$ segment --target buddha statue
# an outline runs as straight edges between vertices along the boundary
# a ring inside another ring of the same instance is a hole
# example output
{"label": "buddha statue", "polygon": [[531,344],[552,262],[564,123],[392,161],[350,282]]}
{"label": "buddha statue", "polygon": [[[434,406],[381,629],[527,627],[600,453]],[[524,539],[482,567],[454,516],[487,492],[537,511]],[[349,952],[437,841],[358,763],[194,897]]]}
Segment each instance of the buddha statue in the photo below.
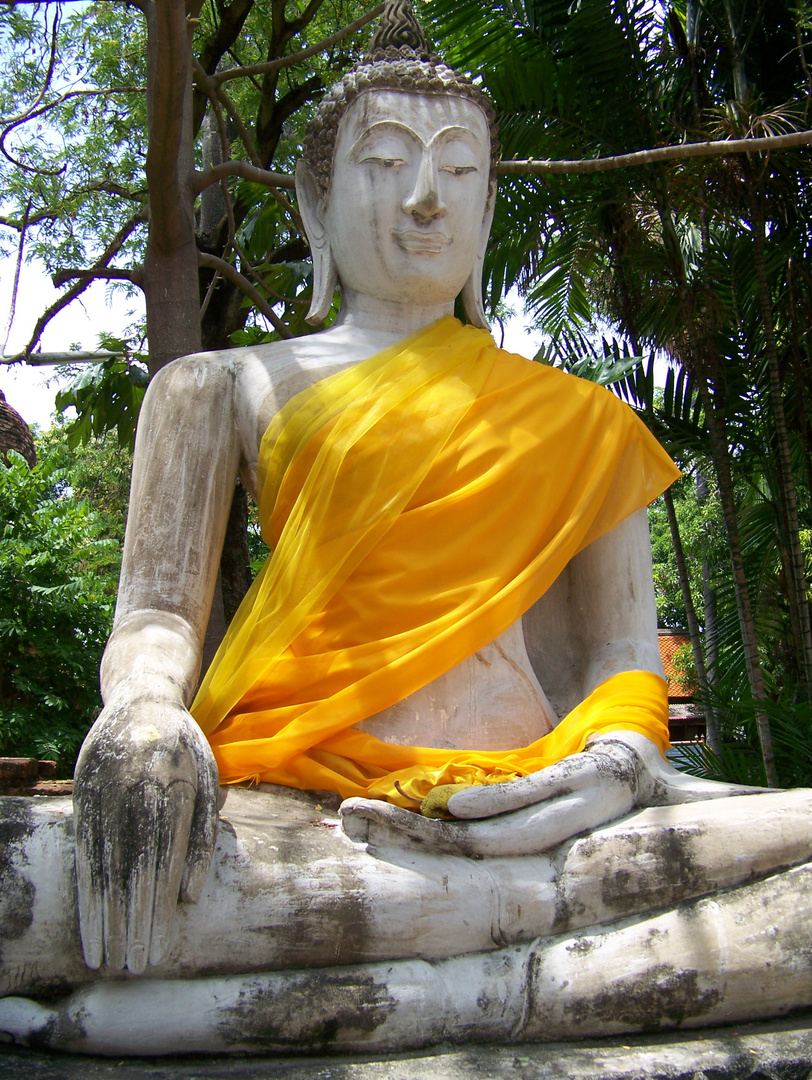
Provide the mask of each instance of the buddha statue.
{"label": "buddha statue", "polygon": [[[0,1033],[23,1044],[102,1054],[407,1048],[440,1041],[552,1039],[744,1020],[812,1004],[811,935],[796,916],[810,887],[810,793],[765,793],[688,778],[666,763],[667,703],[659,656],[645,506],[677,472],[634,415],[603,389],[497,349],[485,328],[480,275],[495,199],[496,134],[492,111],[480,90],[429,52],[407,4],[389,4],[368,56],[321,103],[297,171],[297,197],[314,258],[313,322],[323,321],[338,283],[342,310],[332,326],[307,338],[178,359],[152,380],[139,425],[117,615],[101,670],[104,705],[77,763],[74,802],[0,799]],[[198,690],[201,652],[234,481],[239,474],[255,498],[272,552]],[[461,293],[468,323],[451,315]]]}

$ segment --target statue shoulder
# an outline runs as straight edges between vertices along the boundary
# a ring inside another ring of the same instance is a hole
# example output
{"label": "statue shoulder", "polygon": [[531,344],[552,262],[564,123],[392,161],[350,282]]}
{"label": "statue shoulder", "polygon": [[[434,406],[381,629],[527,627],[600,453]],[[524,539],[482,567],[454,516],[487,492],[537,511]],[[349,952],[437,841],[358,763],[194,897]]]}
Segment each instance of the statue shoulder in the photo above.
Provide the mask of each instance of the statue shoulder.
{"label": "statue shoulder", "polygon": [[235,381],[235,402],[245,458],[249,464],[255,460],[263,434],[276,413],[295,395],[333,374],[365,359],[391,344],[391,337],[358,333],[344,327],[337,327],[318,333],[260,346],[232,350],[230,355]]}

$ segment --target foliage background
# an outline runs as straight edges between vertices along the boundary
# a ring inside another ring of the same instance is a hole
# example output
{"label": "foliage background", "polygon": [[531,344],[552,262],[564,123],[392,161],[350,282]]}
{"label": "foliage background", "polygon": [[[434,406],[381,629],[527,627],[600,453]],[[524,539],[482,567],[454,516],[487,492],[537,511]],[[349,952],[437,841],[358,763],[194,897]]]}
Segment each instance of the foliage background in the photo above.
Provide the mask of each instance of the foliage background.
{"label": "foliage background", "polygon": [[33,470],[13,450],[0,468],[0,755],[57,759],[62,775],[69,775],[83,737],[100,708],[98,673],[101,655],[112,624],[129,479],[129,458],[110,436],[74,457],[56,431],[38,440],[39,462]]}

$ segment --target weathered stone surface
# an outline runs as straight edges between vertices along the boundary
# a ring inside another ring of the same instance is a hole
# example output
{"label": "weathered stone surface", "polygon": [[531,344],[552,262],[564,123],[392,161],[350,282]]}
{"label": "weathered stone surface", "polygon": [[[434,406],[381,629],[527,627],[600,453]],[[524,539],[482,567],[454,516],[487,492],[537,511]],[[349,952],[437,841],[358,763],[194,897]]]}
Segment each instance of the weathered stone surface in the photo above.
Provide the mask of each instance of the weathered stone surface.
{"label": "weathered stone surface", "polygon": [[[325,956],[336,965],[418,956],[428,960],[528,942],[539,935],[559,935],[666,909],[689,899],[751,883],[806,860],[812,850],[812,794],[801,791],[646,810],[566,844],[548,855],[482,861],[410,849],[395,835],[371,847],[350,843],[340,828],[334,800],[270,786],[263,790],[230,789],[211,871],[198,904],[180,906],[165,962],[153,970],[161,978],[177,978],[322,966]],[[78,938],[73,861],[73,813],[68,799],[0,799],[0,993],[53,998],[100,976],[85,967]]]}
{"label": "weathered stone surface", "polygon": [[463,1046],[407,1055],[350,1056],[339,1058],[225,1058],[199,1057],[123,1061],[48,1054],[12,1049],[0,1050],[0,1074],[4,1080],[190,1080],[807,1080],[812,1074],[812,1016],[805,1014],[791,1020],[716,1029],[701,1033],[679,1033],[663,1037],[640,1037],[504,1047]]}

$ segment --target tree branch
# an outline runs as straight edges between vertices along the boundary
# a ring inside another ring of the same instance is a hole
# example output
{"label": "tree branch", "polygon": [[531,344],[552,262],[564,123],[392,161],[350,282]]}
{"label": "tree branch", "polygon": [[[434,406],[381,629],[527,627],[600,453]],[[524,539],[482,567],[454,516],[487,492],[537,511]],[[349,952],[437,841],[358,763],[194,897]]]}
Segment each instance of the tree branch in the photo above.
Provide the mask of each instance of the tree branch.
{"label": "tree branch", "polygon": [[255,166],[244,160],[230,160],[216,165],[205,171],[195,171],[192,179],[194,192],[198,193],[214,183],[218,182],[225,177],[233,175],[271,188],[276,187],[290,189],[295,189],[295,179],[287,174],[269,171]]}
{"label": "tree branch", "polygon": [[378,16],[383,10],[385,4],[379,4],[360,18],[317,44],[295,53],[259,64],[230,69],[212,76],[213,80],[219,85],[236,78],[272,73],[280,69],[294,65],[325,50],[349,36]]}
{"label": "tree branch", "polygon": [[[626,167],[703,156],[720,156],[739,153],[787,149],[812,144],[812,129],[779,136],[687,143],[604,158],[572,160],[531,159],[527,160],[508,160],[498,163],[497,172],[501,175],[517,174],[532,175],[565,174],[571,173],[587,174],[613,170]],[[295,188],[295,179],[285,174],[272,172],[253,166],[244,161],[231,161],[222,163],[205,173],[195,172],[195,182],[197,192],[226,175],[235,175],[270,187]]]}
{"label": "tree branch", "polygon": [[501,175],[513,174],[538,175],[561,174],[590,174],[634,166],[705,156],[721,156],[730,154],[787,149],[812,144],[812,129],[778,136],[686,143],[603,158],[572,160],[509,160],[500,162],[496,171]]}
{"label": "tree branch", "polygon": [[139,191],[132,191],[112,181],[106,180],[98,180],[76,189],[77,193],[94,192],[98,192],[107,193],[128,200],[136,202],[143,202],[149,195],[148,189],[145,188]]}
{"label": "tree branch", "polygon": [[[247,17],[254,5],[254,0],[234,0],[226,7],[220,3],[216,4],[220,18],[219,23],[209,39],[201,49],[199,59],[202,70],[209,76],[213,74],[224,55],[230,55],[232,46],[237,39]],[[196,86],[194,92],[193,117],[193,131],[197,133],[202,123],[206,107],[206,96],[212,96]]]}
{"label": "tree branch", "polygon": [[54,108],[73,98],[80,97],[103,96],[121,93],[145,93],[147,88],[139,86],[116,86],[105,88],[92,88],[67,91],[50,102],[34,107],[22,114],[6,119],[0,118],[0,124],[5,125],[5,133],[22,124],[43,115]]}
{"label": "tree branch", "polygon": [[193,63],[196,74],[195,84],[203,89],[213,101],[218,100],[225,108],[235,126],[247,152],[256,166],[261,168],[261,161],[255,145],[245,126],[239,113],[230,98],[203,69],[198,60],[193,57]]}
{"label": "tree branch", "polygon": [[310,0],[304,11],[294,19],[288,21],[288,26],[294,35],[300,32],[302,28],[308,25],[318,12],[325,0]]}
{"label": "tree branch", "polygon": [[321,76],[315,75],[289,90],[283,97],[274,102],[270,116],[265,115],[261,109],[257,117],[257,145],[263,161],[269,161],[273,159],[282,131],[285,120],[296,111],[323,86]]}
{"label": "tree branch", "polygon": [[66,170],[66,164],[57,169],[47,169],[29,165],[13,157],[5,147],[5,141],[8,135],[16,128],[44,114],[73,97],[100,96],[114,93],[133,92],[144,92],[142,87],[115,87],[102,90],[97,89],[77,90],[66,92],[53,101],[33,109],[6,122],[0,137],[0,151],[7,160],[20,169],[41,176],[58,176]]}
{"label": "tree branch", "polygon": [[99,269],[65,269],[58,271],[51,275],[52,284],[58,288],[70,281],[75,279],[89,281],[98,279],[107,280],[126,280],[136,285],[140,285],[142,275],[139,269],[111,268],[101,268]]}
{"label": "tree branch", "polygon": [[209,76],[214,73],[219,62],[238,38],[246,19],[254,4],[254,0],[233,0],[226,8],[220,10],[220,23],[200,54],[200,65]]}
{"label": "tree branch", "polygon": [[[8,122],[21,121],[27,118],[43,99],[50,86],[56,61],[56,48],[59,19],[59,7],[55,12],[51,35],[48,67],[44,81],[39,93],[32,104]],[[47,30],[47,8],[45,16]]]}
{"label": "tree branch", "polygon": [[[88,273],[106,268],[110,260],[119,252],[130,235],[146,218],[145,211],[140,211],[126,221],[99,258],[88,271],[84,271],[84,276],[79,280],[42,313],[38,319],[31,337],[25,348],[11,360],[26,360],[39,341],[45,328],[54,316],[83,292],[93,279]],[[134,277],[133,284],[141,284]]]}
{"label": "tree branch", "polygon": [[[236,224],[233,203],[227,181],[227,176],[222,176],[220,184],[226,209],[228,228],[228,245],[236,244]],[[221,147],[221,160],[227,160],[230,156],[230,144],[223,114],[218,100],[214,97],[212,104],[216,120]],[[207,305],[213,292],[214,283],[218,276],[216,272],[212,283],[201,309],[201,322]]]}
{"label": "tree branch", "polygon": [[281,337],[289,339],[294,336],[282,322],[258,291],[233,265],[215,256],[201,252],[198,257],[199,265],[219,272],[239,288],[244,294],[250,298],[264,316],[270,321]]}
{"label": "tree branch", "polygon": [[32,214],[22,221],[12,218],[0,215],[0,226],[4,226],[19,231],[28,226],[39,223],[44,220],[56,220],[60,215],[61,211],[52,209],[48,209]]}
{"label": "tree branch", "polygon": [[29,221],[29,214],[32,201],[29,197],[24,213],[22,225],[20,232],[18,249],[8,318],[6,323],[5,336],[2,349],[4,353],[7,347],[16,311],[20,275],[24,252],[25,239]]}
{"label": "tree branch", "polygon": [[[105,351],[93,352],[86,351],[72,352],[68,351],[57,353],[33,353],[24,360],[26,364],[32,366],[53,366],[84,363],[94,363],[113,358],[120,354]],[[0,365],[10,366],[21,362],[21,355],[9,356],[0,353]]]}

